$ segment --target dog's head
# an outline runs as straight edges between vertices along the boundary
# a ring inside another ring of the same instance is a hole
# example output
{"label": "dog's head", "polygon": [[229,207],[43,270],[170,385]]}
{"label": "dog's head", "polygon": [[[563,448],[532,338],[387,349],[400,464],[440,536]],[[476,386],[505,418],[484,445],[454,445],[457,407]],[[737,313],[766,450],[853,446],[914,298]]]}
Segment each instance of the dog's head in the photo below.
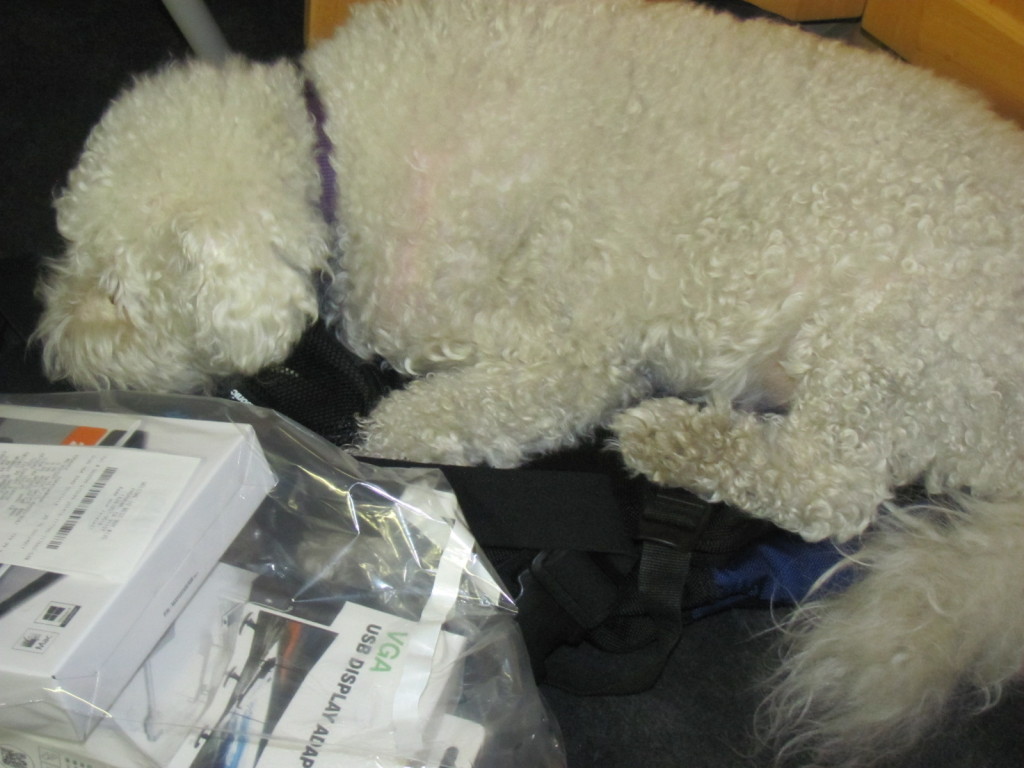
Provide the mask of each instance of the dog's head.
{"label": "dog's head", "polygon": [[253,372],[284,357],[317,311],[314,275],[326,265],[329,233],[318,209],[319,183],[312,157],[313,130],[303,104],[301,76],[288,63],[269,66],[232,62],[221,69],[201,64],[174,67],[141,81],[115,101],[89,138],[80,161],[56,203],[58,227],[68,246],[65,254],[51,264],[39,287],[45,310],[37,330],[47,374],[87,388],[137,388],[158,391],[195,391],[218,375]]}

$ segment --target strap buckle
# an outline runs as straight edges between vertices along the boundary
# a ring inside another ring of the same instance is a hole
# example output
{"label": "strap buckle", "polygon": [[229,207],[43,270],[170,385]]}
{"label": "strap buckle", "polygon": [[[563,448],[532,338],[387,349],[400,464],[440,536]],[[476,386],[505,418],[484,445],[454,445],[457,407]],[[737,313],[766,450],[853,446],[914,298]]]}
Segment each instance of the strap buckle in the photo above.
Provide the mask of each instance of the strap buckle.
{"label": "strap buckle", "polygon": [[712,504],[683,489],[675,488],[651,487],[637,525],[636,538],[643,541],[651,542],[683,552],[692,551],[706,527],[712,511]]}

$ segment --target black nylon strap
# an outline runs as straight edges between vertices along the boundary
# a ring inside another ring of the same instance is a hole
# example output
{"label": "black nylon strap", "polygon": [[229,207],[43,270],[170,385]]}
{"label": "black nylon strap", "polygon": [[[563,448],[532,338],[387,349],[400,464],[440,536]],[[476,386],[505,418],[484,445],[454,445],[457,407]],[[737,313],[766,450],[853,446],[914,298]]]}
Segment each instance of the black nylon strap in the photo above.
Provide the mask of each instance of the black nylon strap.
{"label": "black nylon strap", "polygon": [[530,469],[495,469],[487,467],[461,467],[432,464],[428,465],[379,459],[364,459],[370,463],[385,466],[431,466],[441,470],[452,487],[475,538],[482,547],[533,550],[567,550],[628,556],[633,550],[632,538],[607,476],[600,473]]}
{"label": "black nylon strap", "polygon": [[707,524],[712,507],[687,492],[668,489],[653,489],[640,519],[638,536],[642,541],[635,582],[636,592],[620,608],[620,613],[601,624],[577,647],[559,647],[549,656],[545,665],[545,678],[547,682],[575,693],[586,695],[628,694],[647,690],[660,676],[668,656],[679,641],[683,625],[682,598],[695,544]]}

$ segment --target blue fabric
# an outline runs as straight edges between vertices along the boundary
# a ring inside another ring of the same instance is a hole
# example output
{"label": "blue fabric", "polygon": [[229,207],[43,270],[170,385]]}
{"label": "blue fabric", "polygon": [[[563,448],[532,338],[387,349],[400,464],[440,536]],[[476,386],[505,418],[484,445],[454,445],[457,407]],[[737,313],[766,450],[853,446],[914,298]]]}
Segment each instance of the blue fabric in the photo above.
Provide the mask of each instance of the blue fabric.
{"label": "blue fabric", "polygon": [[[805,597],[818,579],[845,556],[843,550],[830,541],[809,543],[792,534],[781,532],[739,553],[725,565],[710,569],[718,597],[693,610],[691,616],[697,619],[737,605],[747,603],[791,604]],[[828,583],[828,591],[841,589],[849,583],[852,574],[841,572]]]}

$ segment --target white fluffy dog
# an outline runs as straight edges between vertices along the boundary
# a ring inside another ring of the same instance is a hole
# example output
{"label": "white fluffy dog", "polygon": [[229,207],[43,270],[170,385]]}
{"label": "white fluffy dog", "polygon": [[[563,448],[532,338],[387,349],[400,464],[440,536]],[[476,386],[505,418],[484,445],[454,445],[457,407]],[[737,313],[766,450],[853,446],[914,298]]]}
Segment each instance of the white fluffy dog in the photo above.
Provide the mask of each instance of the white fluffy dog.
{"label": "white fluffy dog", "polygon": [[[68,249],[42,287],[46,308],[39,331],[49,372],[81,386],[187,390],[282,359],[323,304],[345,343],[420,378],[386,398],[365,422],[361,452],[409,459],[511,466],[607,425],[629,466],[659,482],[697,490],[815,539],[858,537],[887,506],[891,513],[860,551],[864,574],[845,594],[805,609],[770,708],[821,759],[863,764],[914,742],[956,701],[991,702],[1022,667],[1024,635],[1024,135],[965,91],[911,67],[768,22],[743,22],[687,5],[608,0],[410,0],[365,8],[331,41],[294,63],[179,66],[142,80],[116,101],[90,138],[56,208]],[[893,489],[913,481],[961,499],[955,511],[920,513],[896,509]]]}

